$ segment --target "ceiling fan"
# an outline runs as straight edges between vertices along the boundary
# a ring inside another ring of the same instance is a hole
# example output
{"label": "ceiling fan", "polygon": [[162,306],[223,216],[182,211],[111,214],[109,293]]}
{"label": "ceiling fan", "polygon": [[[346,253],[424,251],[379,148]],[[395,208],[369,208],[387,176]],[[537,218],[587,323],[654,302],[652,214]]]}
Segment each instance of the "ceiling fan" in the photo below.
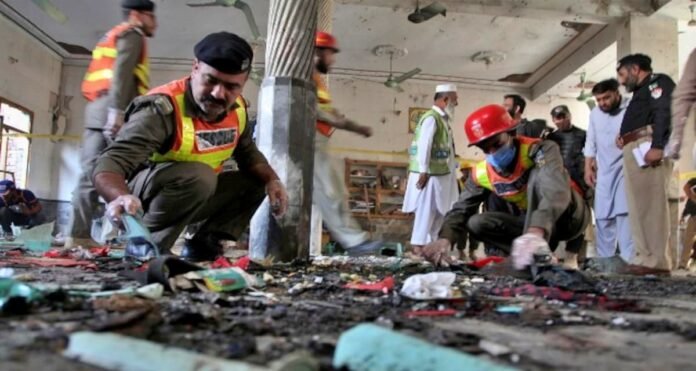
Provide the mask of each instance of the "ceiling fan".
{"label": "ceiling fan", "polygon": [[440,14],[444,17],[446,16],[446,12],[447,10],[445,6],[437,2],[433,2],[433,3],[421,9],[417,0],[416,3],[416,8],[414,12],[408,15],[408,19],[410,22],[418,24],[428,20]]}
{"label": "ceiling fan", "polygon": [[65,24],[68,20],[67,16],[59,9],[49,0],[32,0],[32,2],[51,18],[57,22],[61,24]]}
{"label": "ceiling fan", "polygon": [[391,45],[379,45],[373,51],[373,53],[378,56],[389,56],[389,74],[387,79],[383,84],[385,86],[398,92],[404,92],[400,85],[403,82],[413,77],[423,71],[419,68],[415,68],[407,72],[395,77],[393,73],[393,59],[405,56],[407,53],[406,49],[397,48]]}
{"label": "ceiling fan", "polygon": [[592,95],[585,90],[586,77],[586,73],[582,72],[580,75],[580,81],[581,91],[576,100],[581,101],[585,101],[589,98],[592,98]]}
{"label": "ceiling fan", "polygon": [[214,6],[231,7],[237,8],[243,12],[249,25],[251,32],[255,40],[261,40],[262,38],[258,27],[251,9],[247,3],[241,0],[215,0],[215,1],[204,3],[186,3],[187,6],[196,8],[199,7],[210,7]]}

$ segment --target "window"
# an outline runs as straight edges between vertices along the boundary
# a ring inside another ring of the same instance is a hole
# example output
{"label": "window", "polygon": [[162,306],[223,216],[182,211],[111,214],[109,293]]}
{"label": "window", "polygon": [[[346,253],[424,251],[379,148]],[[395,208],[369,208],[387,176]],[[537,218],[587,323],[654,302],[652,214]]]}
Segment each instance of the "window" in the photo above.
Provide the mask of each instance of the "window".
{"label": "window", "polygon": [[29,139],[22,134],[29,134],[31,130],[33,114],[22,107],[4,99],[0,98],[0,135],[1,139],[0,146],[0,178],[5,179],[13,179],[18,187],[25,188],[29,161]]}

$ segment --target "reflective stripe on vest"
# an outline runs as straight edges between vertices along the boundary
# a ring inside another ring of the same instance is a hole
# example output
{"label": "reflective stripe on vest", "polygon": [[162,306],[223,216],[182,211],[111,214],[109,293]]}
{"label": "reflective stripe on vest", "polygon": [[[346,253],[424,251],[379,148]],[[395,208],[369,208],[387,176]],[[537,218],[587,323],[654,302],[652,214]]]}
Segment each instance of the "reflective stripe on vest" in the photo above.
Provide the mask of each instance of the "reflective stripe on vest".
{"label": "reflective stripe on vest", "polygon": [[[333,109],[331,102],[331,97],[321,77],[317,72],[313,76],[314,81],[317,89],[316,93],[317,97],[317,103],[318,109],[328,112],[331,112]],[[335,128],[325,122],[317,120],[317,131],[324,136],[329,137],[333,134]]]}
{"label": "reflective stripe on vest", "polygon": [[434,117],[436,124],[436,128],[431,147],[430,162],[425,170],[429,174],[434,175],[443,175],[448,174],[453,170],[449,168],[449,159],[452,151],[450,135],[447,126],[438,112],[432,109],[422,115],[416,128],[414,138],[409,149],[409,157],[410,155],[409,168],[409,172],[421,173],[425,169],[420,169],[418,161],[418,143],[420,136],[422,125],[426,118],[430,117]]}
{"label": "reflective stripe on vest", "polygon": [[480,162],[475,166],[473,181],[481,187],[491,191],[507,201],[516,205],[522,210],[527,210],[527,189],[531,170],[535,165],[534,161],[529,157],[529,150],[533,144],[540,142],[539,139],[520,136],[516,138],[519,142],[517,161],[515,169],[512,174],[506,177],[498,174],[493,167],[485,161]]}
{"label": "reflective stripe on vest", "polygon": [[[99,97],[102,93],[109,90],[114,74],[114,65],[118,56],[117,45],[117,38],[124,32],[130,30],[133,26],[127,23],[123,23],[116,26],[108,32],[98,43],[92,53],[92,59],[82,83],[82,94],[87,100],[92,101]],[[146,47],[146,43],[143,35],[143,49],[141,52],[140,59],[133,72],[134,76],[138,83],[137,88],[139,94],[143,94],[147,93],[149,86],[149,64]]]}
{"label": "reflective stripe on vest", "polygon": [[164,94],[169,96],[173,102],[176,120],[176,138],[170,150],[164,154],[156,153],[151,156],[150,160],[154,162],[200,162],[208,165],[217,173],[221,172],[223,163],[231,157],[247,124],[246,102],[241,95],[236,99],[237,108],[229,113],[220,123],[209,124],[197,118],[193,118],[185,114],[185,95],[188,78],[175,81],[152,90],[149,94]]}

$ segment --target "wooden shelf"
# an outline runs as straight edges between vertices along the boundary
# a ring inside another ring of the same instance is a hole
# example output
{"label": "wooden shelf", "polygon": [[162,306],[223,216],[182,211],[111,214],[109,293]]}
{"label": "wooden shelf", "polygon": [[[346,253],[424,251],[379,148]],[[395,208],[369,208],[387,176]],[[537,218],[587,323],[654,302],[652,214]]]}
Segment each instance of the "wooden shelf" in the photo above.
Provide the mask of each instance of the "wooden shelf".
{"label": "wooden shelf", "polygon": [[[374,208],[371,208],[370,213],[364,212],[351,212],[354,216],[362,218],[387,219],[398,219],[402,220],[411,219],[412,215],[398,212],[393,214],[383,214],[382,211],[393,210],[394,206],[401,206],[405,194],[405,190],[397,189],[392,188],[393,184],[397,184],[403,187],[408,177],[408,164],[404,163],[387,162],[364,160],[345,159],[345,178],[346,186],[351,195],[351,202],[360,201],[365,202],[368,197],[370,203],[374,203]],[[365,176],[351,174],[357,169],[365,169],[374,175]],[[399,177],[397,182],[392,182],[394,176]],[[370,180],[364,184],[366,185],[354,184]],[[366,187],[367,184],[373,185],[373,188]]]}

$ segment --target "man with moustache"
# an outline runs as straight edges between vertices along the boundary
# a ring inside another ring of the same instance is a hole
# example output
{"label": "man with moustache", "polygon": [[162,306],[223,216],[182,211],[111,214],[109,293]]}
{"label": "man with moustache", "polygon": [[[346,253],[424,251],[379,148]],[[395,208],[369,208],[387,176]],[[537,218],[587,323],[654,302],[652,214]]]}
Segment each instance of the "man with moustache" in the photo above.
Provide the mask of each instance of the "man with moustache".
{"label": "man with moustache", "polygon": [[450,127],[458,101],[456,85],[452,84],[443,84],[436,87],[433,107],[422,115],[416,128],[414,137],[409,150],[409,176],[402,210],[407,213],[414,212],[415,216],[411,240],[414,255],[420,255],[422,247],[437,239],[446,214],[452,207],[457,200],[459,194],[456,173],[459,165],[455,160],[455,155],[452,131]]}
{"label": "man with moustache", "polygon": [[[672,161],[664,157],[664,149],[669,139],[671,127],[671,96],[676,84],[668,75],[653,73],[650,58],[643,54],[633,54],[620,59],[617,68],[618,80],[633,96],[626,110],[616,143],[623,151],[624,172],[629,214],[635,249],[633,263],[648,270],[668,271],[671,265],[668,250],[670,227],[668,199],[668,186],[672,172]],[[649,148],[643,157],[646,166],[641,167],[632,152],[644,143],[648,143]]]}
{"label": "man with moustache", "polygon": [[82,245],[97,245],[90,237],[91,226],[98,203],[98,195],[91,178],[95,162],[99,154],[116,135],[124,123],[124,112],[129,103],[136,97],[146,93],[149,88],[149,67],[146,38],[152,37],[157,27],[154,11],[155,5],[151,0],[122,0],[122,7],[125,21],[111,29],[98,43],[92,53],[92,59],[82,84],[82,94],[88,101],[85,111],[85,128],[82,141],[81,156],[82,173],[79,178],[77,188],[72,195],[73,214],[70,221],[70,235],[65,242],[67,247]]}
{"label": "man with moustache", "polygon": [[[247,119],[246,103],[241,93],[249,77],[253,55],[250,45],[235,34],[219,32],[208,35],[195,46],[193,67],[190,75],[154,89],[145,96],[135,99],[126,112],[124,125],[114,142],[100,155],[95,167],[93,178],[97,191],[107,202],[107,216],[117,223],[123,214],[142,215],[143,224],[152,232],[153,239],[162,254],[166,254],[187,224],[203,222],[198,232],[183,245],[182,256],[193,261],[212,260],[223,253],[219,240],[236,240],[246,228],[250,219],[267,194],[277,216],[283,214],[287,207],[287,194],[277,175],[254,143]],[[222,164],[231,157],[237,162],[240,171],[222,172]],[[147,251],[126,251],[127,255],[138,257],[152,253]]]}
{"label": "man with moustache", "polygon": [[584,177],[586,184],[594,189],[594,202],[595,230],[597,254],[600,258],[609,258],[615,256],[618,243],[620,257],[626,262],[630,262],[633,256],[634,249],[625,191],[623,161],[623,153],[615,144],[615,139],[618,135],[630,98],[622,97],[619,91],[619,82],[615,79],[607,79],[596,84],[591,91],[598,105],[591,112],[584,149],[585,163]]}

